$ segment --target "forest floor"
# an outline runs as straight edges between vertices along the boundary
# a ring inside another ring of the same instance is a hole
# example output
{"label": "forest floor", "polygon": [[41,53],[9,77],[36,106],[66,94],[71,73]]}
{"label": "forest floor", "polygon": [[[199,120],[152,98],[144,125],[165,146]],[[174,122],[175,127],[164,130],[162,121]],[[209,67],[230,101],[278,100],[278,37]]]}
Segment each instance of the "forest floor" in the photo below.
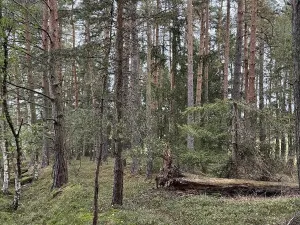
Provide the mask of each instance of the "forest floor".
{"label": "forest floor", "polygon": [[[111,208],[111,201],[113,174],[113,164],[111,159],[107,164],[102,165],[100,173],[100,190],[99,194],[100,204],[99,224],[116,225],[122,224],[127,225],[221,225],[284,225],[300,208],[300,198],[297,196],[265,198],[245,197],[228,198],[217,195],[196,195],[179,192],[168,191],[163,189],[155,189],[154,181],[145,181],[144,176],[131,177],[127,167],[124,178],[124,206],[117,209]],[[5,225],[79,225],[92,224],[93,194],[95,164],[85,159],[81,162],[73,160],[69,166],[69,183],[60,190],[51,191],[51,167],[44,169],[38,180],[22,188],[21,205],[16,212],[11,211],[10,206],[13,196],[4,196],[0,194],[0,224]]]}

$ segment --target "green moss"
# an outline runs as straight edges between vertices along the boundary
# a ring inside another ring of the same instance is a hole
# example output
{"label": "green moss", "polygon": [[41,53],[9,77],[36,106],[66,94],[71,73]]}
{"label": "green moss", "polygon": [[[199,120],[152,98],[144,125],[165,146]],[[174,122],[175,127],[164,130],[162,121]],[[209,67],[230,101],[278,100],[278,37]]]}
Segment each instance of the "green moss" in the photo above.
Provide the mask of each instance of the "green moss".
{"label": "green moss", "polygon": [[[143,176],[131,177],[129,171],[125,171],[124,181],[124,206],[118,209],[111,209],[111,202],[113,175],[113,164],[111,160],[109,163],[102,166],[100,172],[99,207],[99,224],[118,225],[180,225],[184,224],[189,225],[257,225],[278,224],[283,222],[299,209],[300,204],[300,200],[294,197],[286,198],[281,197],[268,199],[266,198],[234,198],[236,199],[199,195],[185,195],[160,189],[153,189],[154,183],[145,180]],[[12,202],[13,196],[5,196],[0,194],[0,212],[1,224],[6,225],[22,225],[26,224],[35,225],[67,225],[65,224],[80,225],[91,224],[93,216],[93,192],[95,164],[85,159],[81,163],[81,167],[79,161],[74,161],[69,167],[69,183],[60,189],[51,191],[51,167],[44,169],[38,181],[35,181],[22,189],[21,204],[17,212],[13,212],[10,208]]]}

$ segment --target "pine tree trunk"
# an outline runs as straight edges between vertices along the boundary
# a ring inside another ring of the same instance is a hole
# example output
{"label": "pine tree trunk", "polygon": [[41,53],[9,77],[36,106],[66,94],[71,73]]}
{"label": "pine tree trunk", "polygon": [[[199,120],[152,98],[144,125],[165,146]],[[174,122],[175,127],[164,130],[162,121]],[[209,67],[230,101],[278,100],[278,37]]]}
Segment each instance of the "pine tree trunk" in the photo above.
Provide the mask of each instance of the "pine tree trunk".
{"label": "pine tree trunk", "polygon": [[[75,104],[75,109],[79,108],[78,107],[78,83],[77,74],[76,65],[76,61],[75,56],[72,60],[72,71],[74,82],[74,86]],[[72,14],[71,22],[72,28],[72,46],[74,52],[75,50],[76,37],[75,32],[75,24],[74,19]],[[72,0],[72,12],[74,9],[74,3]]]}
{"label": "pine tree trunk", "polygon": [[[223,34],[223,30],[224,28],[222,24],[223,16],[223,4],[224,0],[220,0],[219,2],[220,6],[218,8],[217,22],[218,20],[217,25],[217,51],[218,53],[221,53],[221,47]],[[220,62],[222,59],[222,55],[220,54],[219,57]],[[221,74],[221,71],[218,72]]]}
{"label": "pine tree trunk", "polygon": [[[244,98],[246,102],[249,102],[248,96],[249,97],[248,93],[249,89],[249,68],[248,55],[249,57],[248,48],[248,23],[245,19],[244,24]],[[245,15],[247,12],[247,0],[245,0],[245,5],[244,3],[245,11]]]}
{"label": "pine tree trunk", "polygon": [[240,149],[239,145],[240,140],[239,127],[239,119],[240,115],[237,104],[241,97],[240,92],[241,69],[242,59],[242,32],[244,8],[243,3],[244,0],[238,0],[238,9],[237,26],[237,30],[235,48],[235,53],[234,70],[233,81],[232,98],[234,102],[233,107],[232,130],[232,177],[239,177],[238,169],[239,170],[239,154]]}
{"label": "pine tree trunk", "polygon": [[296,0],[292,0],[292,5],[293,11],[292,18],[292,22],[293,52],[294,75],[295,82],[294,84],[295,118],[295,146],[297,157],[298,178],[299,182],[299,187],[300,185],[300,2]]}
{"label": "pine tree trunk", "polygon": [[116,68],[116,99],[117,121],[118,125],[117,129],[116,140],[116,148],[114,154],[115,158],[114,173],[114,180],[112,201],[112,205],[123,205],[123,167],[122,152],[123,148],[122,133],[124,132],[121,127],[124,115],[123,111],[124,107],[123,91],[124,86],[123,63],[123,32],[124,34],[123,25],[123,13],[124,1],[120,0],[117,3],[117,24],[116,47],[116,55],[117,61]]}
{"label": "pine tree trunk", "polygon": [[[139,73],[140,64],[139,59],[139,42],[138,38],[137,19],[137,0],[131,0],[131,35],[132,39],[131,44],[131,53],[132,51],[131,58],[132,61],[131,66],[131,77],[130,82],[131,90],[131,94],[130,100],[131,98],[132,107],[130,107],[133,112],[137,112],[137,115],[131,114],[131,120],[132,138],[131,136],[132,149],[136,150],[141,147],[141,138],[138,120],[140,114],[141,106],[141,100],[140,98],[141,92],[140,92]],[[131,174],[136,175],[139,169],[139,159],[137,154],[132,153],[132,159]]]}
{"label": "pine tree trunk", "polygon": [[[25,37],[26,45],[25,43],[26,49],[26,58],[27,74],[28,86],[30,90],[34,90],[35,86],[34,83],[32,67],[32,63],[31,54],[32,56],[31,49],[31,42],[32,42],[30,33],[29,20],[29,15],[27,11],[25,14]],[[36,113],[35,100],[33,91],[29,91],[28,98],[29,102],[30,114],[30,123],[32,131],[33,132],[34,127],[33,127],[36,123],[37,118]],[[33,149],[33,156],[34,170],[33,168],[34,179],[38,179],[38,163],[39,153],[37,148]],[[27,2],[27,6],[28,8],[28,4]]]}
{"label": "pine tree trunk", "polygon": [[241,74],[242,58],[242,54],[243,32],[242,34],[243,28],[244,9],[243,2],[245,0],[238,0],[238,8],[237,27],[236,39],[235,48],[235,54],[234,69],[233,82],[232,97],[234,101],[239,101],[241,96],[240,93],[240,86]]}
{"label": "pine tree trunk", "polygon": [[[264,41],[262,40],[260,40],[259,47],[259,72],[258,70],[259,76],[259,109],[261,112],[260,116],[259,117],[259,135],[260,145],[260,149],[263,149],[265,145],[266,136],[265,125],[265,118],[263,112],[262,112],[264,108],[264,51]],[[263,152],[267,155],[269,154],[267,152]]]}
{"label": "pine tree trunk", "polygon": [[[294,134],[293,125],[294,121],[291,117],[289,120],[288,140],[288,161],[287,163],[290,171],[294,171],[293,170],[295,163],[295,147],[293,146]],[[292,98],[293,98],[293,74],[290,70],[289,72],[289,76],[288,83],[289,81],[288,94],[287,102],[288,104],[288,111],[289,115],[292,115],[294,106]]]}
{"label": "pine tree trunk", "polygon": [[[280,153],[281,155],[280,148],[280,132],[277,130],[275,130],[275,158],[279,160],[280,158]],[[279,94],[277,89],[275,93],[276,99],[276,107],[275,111],[276,119],[277,120],[281,119],[279,117],[279,110],[280,112],[279,105]],[[276,86],[280,85],[277,82]]]}
{"label": "pine tree trunk", "polygon": [[230,0],[227,0],[227,7],[226,20],[225,43],[224,62],[224,70],[223,89],[223,98],[224,100],[228,98],[228,81],[229,63],[230,45],[230,13],[231,7]]}
{"label": "pine tree trunk", "polygon": [[253,105],[256,103],[255,81],[255,75],[256,55],[256,36],[257,10],[257,0],[252,0],[251,7],[251,24],[250,43],[250,52],[249,71],[249,103]]}
{"label": "pine tree trunk", "polygon": [[[188,93],[188,107],[193,107],[194,105],[194,100],[193,71],[193,7],[192,0],[188,0],[187,3],[187,15],[188,27],[187,36],[188,56],[188,63],[187,61],[188,67],[188,77],[187,81]],[[187,140],[187,148],[191,150],[195,149],[194,148],[194,138],[189,134],[188,133]],[[193,113],[189,113],[188,115],[187,122],[188,125],[192,125],[194,121],[194,117]]]}
{"label": "pine tree trunk", "polygon": [[44,53],[44,57],[46,64],[45,68],[43,70],[43,94],[45,95],[43,98],[44,109],[43,110],[43,117],[44,122],[43,129],[43,138],[42,159],[42,165],[41,163],[42,168],[47,166],[49,165],[50,153],[50,141],[47,134],[49,129],[50,129],[50,125],[48,121],[51,117],[51,103],[47,97],[45,96],[50,96],[49,87],[49,70],[48,66],[49,60],[49,40],[47,34],[48,36],[49,28],[49,10],[47,4],[49,3],[48,0],[44,3],[43,10],[43,20],[42,29],[43,27],[42,36],[42,46]]}
{"label": "pine tree trunk", "polygon": [[[147,21],[147,71],[146,92],[146,122],[147,130],[146,145],[147,151],[146,174],[146,178],[149,179],[152,177],[153,163],[153,151],[152,142],[154,138],[154,129],[153,122],[152,103],[153,100],[152,95],[152,50],[153,46],[152,41],[152,29],[151,25],[149,21]],[[150,12],[150,9],[149,2],[146,2],[146,7],[149,11]],[[148,14],[150,17],[150,13]]]}
{"label": "pine tree trunk", "polygon": [[200,10],[202,11],[200,16],[201,16],[200,22],[201,22],[200,32],[200,36],[199,53],[199,61],[197,75],[196,94],[196,101],[195,105],[198,106],[202,105],[201,104],[202,98],[202,92],[203,74],[203,66],[204,50],[205,32],[205,19],[204,21],[205,15],[205,10],[203,9]]}
{"label": "pine tree trunk", "polygon": [[53,177],[53,181],[52,188],[58,188],[67,183],[68,181],[68,174],[67,163],[65,153],[65,138],[64,121],[62,84],[62,77],[61,73],[59,69],[58,56],[58,52],[60,48],[60,42],[59,30],[60,32],[58,17],[57,0],[49,0],[50,16],[50,35],[51,39],[50,50],[50,92],[52,96],[52,118],[54,122],[54,156]]}
{"label": "pine tree trunk", "polygon": [[[285,74],[283,79],[282,88],[282,95],[280,101],[281,114],[282,116],[286,116],[286,88],[287,74],[288,73],[284,72]],[[286,131],[284,130],[281,134],[281,148],[280,146],[281,152],[281,158],[282,162],[286,163]]]}
{"label": "pine tree trunk", "polygon": [[210,1],[208,0],[207,1],[205,7],[205,12],[206,10],[205,17],[205,44],[204,42],[205,48],[205,55],[204,68],[204,72],[205,90],[205,102],[208,103],[209,99],[209,61],[209,55],[210,49],[209,51],[210,46],[209,27],[209,15],[210,17],[209,10],[209,5]]}
{"label": "pine tree trunk", "polygon": [[[100,135],[98,140],[97,141],[97,146],[99,146],[97,149],[96,163],[96,167],[94,185],[94,202],[93,221],[93,225],[97,225],[98,221],[99,205],[98,206],[99,190],[99,181],[100,167],[102,159],[103,145],[103,128],[104,108],[104,96],[103,97],[101,101],[100,110],[99,120],[100,118]],[[103,90],[102,95],[104,95],[104,93],[104,89],[105,91],[107,90],[103,87]],[[103,85],[103,86],[107,86],[106,85],[104,82]]]}

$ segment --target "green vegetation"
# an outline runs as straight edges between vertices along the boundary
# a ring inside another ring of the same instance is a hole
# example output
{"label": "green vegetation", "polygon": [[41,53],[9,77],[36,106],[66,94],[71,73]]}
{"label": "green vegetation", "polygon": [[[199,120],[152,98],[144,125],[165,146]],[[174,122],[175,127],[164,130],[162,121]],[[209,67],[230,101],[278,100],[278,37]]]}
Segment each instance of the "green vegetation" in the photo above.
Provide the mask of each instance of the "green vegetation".
{"label": "green vegetation", "polygon": [[[110,160],[108,164],[104,163],[101,168],[100,177],[100,209],[99,224],[118,225],[116,224],[135,225],[151,224],[156,225],[193,225],[197,224],[206,225],[251,225],[283,224],[300,207],[300,199],[295,197],[259,198],[247,198],[243,197],[233,198],[226,198],[218,196],[192,195],[185,193],[174,192],[161,189],[157,190],[153,182],[145,181],[144,176],[131,177],[128,170],[125,170],[124,207],[115,209],[111,208],[111,195],[113,176],[113,164]],[[0,196],[0,212],[1,224],[6,225],[22,225],[26,224],[35,225],[49,225],[53,224],[62,225],[78,225],[91,224],[92,218],[92,205],[95,164],[85,159],[80,163],[79,161],[72,161],[69,168],[70,176],[70,181],[68,185],[62,188],[51,191],[51,168],[46,168],[42,173],[39,180],[23,187],[23,191],[20,208],[14,213],[10,208],[13,196]]]}

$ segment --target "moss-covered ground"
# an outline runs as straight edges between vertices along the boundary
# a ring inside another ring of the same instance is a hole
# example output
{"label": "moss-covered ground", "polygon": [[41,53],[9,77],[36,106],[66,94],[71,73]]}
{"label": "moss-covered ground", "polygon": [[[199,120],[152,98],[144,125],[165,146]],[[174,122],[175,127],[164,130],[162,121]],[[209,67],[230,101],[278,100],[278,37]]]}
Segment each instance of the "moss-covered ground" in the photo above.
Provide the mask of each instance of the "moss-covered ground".
{"label": "moss-covered ground", "polygon": [[[252,198],[240,197],[234,198],[225,198],[220,196],[190,195],[172,192],[161,189],[154,189],[154,182],[145,181],[144,176],[130,177],[129,170],[125,171],[124,184],[124,206],[117,209],[111,208],[111,201],[113,174],[113,164],[111,159],[107,164],[102,165],[100,175],[100,190],[99,197],[100,201],[99,224],[115,225],[119,224],[134,225],[142,225],[146,224],[161,225],[263,225],[286,224],[288,219],[300,209],[300,197]],[[41,172],[39,180],[22,188],[21,207],[15,212],[10,209],[13,196],[4,196],[0,194],[0,224],[5,225],[79,225],[92,224],[93,192],[95,164],[85,159],[80,162],[73,160],[69,166],[69,183],[61,189],[51,191],[51,168],[46,168]]]}

